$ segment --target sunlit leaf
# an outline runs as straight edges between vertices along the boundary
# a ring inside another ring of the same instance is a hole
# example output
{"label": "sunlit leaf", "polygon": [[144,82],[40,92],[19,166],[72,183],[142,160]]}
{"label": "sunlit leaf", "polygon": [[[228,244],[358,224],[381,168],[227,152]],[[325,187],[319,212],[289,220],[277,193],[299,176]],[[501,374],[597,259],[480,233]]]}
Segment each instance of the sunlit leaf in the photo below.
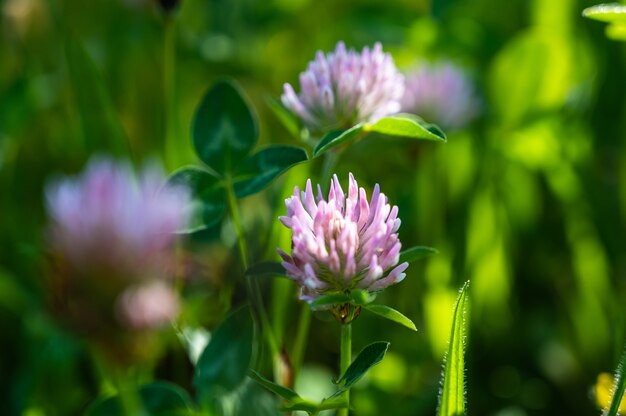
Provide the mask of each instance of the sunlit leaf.
{"label": "sunlit leaf", "polygon": [[408,249],[404,250],[400,253],[399,262],[400,263],[406,262],[411,263],[423,258],[433,255],[438,253],[438,250],[430,247],[422,246],[416,246]]}
{"label": "sunlit leaf", "polygon": [[597,5],[584,9],[582,13],[584,17],[587,17],[596,20],[607,22],[626,22],[626,6],[616,3],[611,3],[607,4],[601,4]]}
{"label": "sunlit leaf", "polygon": [[258,136],[256,119],[238,87],[230,81],[223,80],[218,82],[208,90],[197,109],[193,120],[192,131],[193,144],[199,158],[210,167],[221,175],[231,174],[235,172],[239,164],[249,153],[256,143]]}
{"label": "sunlit leaf", "polygon": [[222,219],[225,209],[225,196],[219,180],[204,170],[196,167],[183,167],[172,174],[168,179],[168,185],[178,186],[179,185],[185,186],[191,191],[193,199],[191,210],[191,219],[187,227],[179,232],[184,233],[192,232],[207,228],[217,223]]}
{"label": "sunlit leaf", "polygon": [[400,312],[390,307],[385,305],[375,304],[374,305],[370,304],[363,307],[373,313],[404,326],[414,331],[418,331],[415,325],[410,319]]}
{"label": "sunlit leaf", "polygon": [[386,135],[425,140],[441,141],[446,142],[446,135],[436,125],[427,123],[420,118],[416,116],[408,114],[399,114],[392,116],[384,117],[371,124],[365,124],[363,128],[365,132],[375,132]]}
{"label": "sunlit leaf", "polygon": [[81,43],[75,40],[69,40],[66,46],[66,53],[70,78],[75,99],[75,108],[80,121],[83,138],[86,150],[90,153],[98,151],[120,155],[128,155],[129,151],[128,139],[113,105],[112,101],[102,78],[93,61]]}
{"label": "sunlit leaf", "polygon": [[331,149],[349,141],[356,139],[363,132],[363,124],[358,124],[346,130],[340,130],[327,133],[316,146],[313,152],[313,156],[317,157]]}
{"label": "sunlit leaf", "polygon": [[[140,387],[138,393],[142,406],[149,416],[174,416],[190,414],[194,406],[192,401],[187,392],[177,385],[167,382],[160,381],[145,385]],[[90,405],[85,412],[85,416],[125,416],[119,395],[107,398],[98,400]]]}
{"label": "sunlit leaf", "polygon": [[292,146],[276,145],[264,148],[242,161],[237,170],[234,180],[235,191],[237,196],[241,198],[258,192],[265,188],[274,179],[286,171],[291,167],[299,163],[307,160],[307,153],[301,148]]}
{"label": "sunlit leaf", "polygon": [[383,342],[381,341],[370,344],[363,349],[347,369],[345,373],[341,376],[337,382],[342,387],[337,394],[350,389],[358,380],[360,380],[371,367],[379,363],[383,358],[390,344],[389,342]]}
{"label": "sunlit leaf", "polygon": [[606,36],[610,39],[620,41],[626,41],[626,23],[614,23],[607,26],[605,30]]}
{"label": "sunlit leaf", "polygon": [[467,300],[467,290],[470,282],[466,282],[461,291],[454,308],[451,332],[448,349],[445,360],[442,384],[437,415],[440,416],[456,416],[465,415],[465,402],[466,398],[465,379],[465,369],[464,358],[466,325],[465,316],[465,308]]}
{"label": "sunlit leaf", "polygon": [[281,406],[281,411],[303,411],[308,413],[314,415],[322,411],[327,410],[346,408],[348,405],[345,399],[341,397],[331,397],[321,401],[319,404],[308,400],[297,400],[293,402],[289,402]]}
{"label": "sunlit leaf", "polygon": [[249,307],[245,306],[237,310],[227,317],[225,321],[216,329],[209,343],[199,358],[195,371],[194,384],[201,402],[205,402],[216,396],[233,390],[246,378],[252,354],[253,324]]}

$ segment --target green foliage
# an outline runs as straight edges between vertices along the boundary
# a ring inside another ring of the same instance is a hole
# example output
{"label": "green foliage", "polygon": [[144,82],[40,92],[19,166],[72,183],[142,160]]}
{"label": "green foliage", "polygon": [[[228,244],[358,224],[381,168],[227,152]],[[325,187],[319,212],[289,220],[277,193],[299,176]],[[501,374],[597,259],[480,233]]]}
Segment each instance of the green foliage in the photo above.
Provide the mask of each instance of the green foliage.
{"label": "green foliage", "polygon": [[[159,381],[139,387],[138,393],[146,416],[178,416],[189,415],[193,413],[194,406],[192,401],[187,392],[178,386],[167,382]],[[125,416],[119,395],[98,400],[92,403],[85,412],[85,416]]]}
{"label": "green foliage", "polygon": [[373,313],[404,326],[414,331],[418,331],[415,325],[410,319],[400,312],[388,306],[376,304],[377,305],[366,305],[364,308]]}
{"label": "green foliage", "polygon": [[439,141],[446,142],[446,135],[435,125],[426,123],[420,118],[416,116],[408,114],[400,114],[381,118],[373,123],[360,123],[346,130],[333,131],[326,134],[317,145],[313,152],[313,156],[317,157],[334,148],[342,144],[357,140],[369,133],[378,133],[385,136],[394,136],[412,139]]}
{"label": "green foliage", "polygon": [[245,276],[274,276],[287,277],[286,272],[283,266],[277,262],[268,261],[264,262],[261,262],[251,266],[245,271]]}
{"label": "green foliage", "polygon": [[258,132],[256,119],[238,87],[232,82],[223,80],[216,83],[212,88],[208,90],[197,109],[194,118],[192,129],[192,141],[198,157],[208,166],[222,176],[233,174],[242,160],[247,156],[254,146],[258,138]]}
{"label": "green foliage", "polygon": [[370,368],[382,361],[387,351],[390,344],[389,342],[374,342],[365,347],[357,356],[344,373],[335,383],[339,385],[340,389],[336,394],[337,395],[349,389],[364,376]]}
{"label": "green foliage", "polygon": [[177,170],[172,174],[168,180],[168,184],[173,185],[183,185],[190,189],[193,197],[192,205],[192,211],[190,223],[185,230],[180,230],[180,232],[192,232],[207,228],[215,224],[221,220],[224,214],[225,208],[225,197],[224,192],[220,185],[219,179],[205,171],[197,167],[189,166]]}
{"label": "green foliage", "polygon": [[285,399],[285,403],[281,406],[281,410],[286,411],[304,411],[310,414],[316,414],[323,410],[338,409],[347,407],[344,398],[331,397],[323,400],[317,403],[304,399],[291,389],[280,385],[269,380],[264,377],[257,372],[252,370],[249,375],[252,379],[268,390]]}
{"label": "green foliage", "polygon": [[234,390],[242,383],[246,376],[252,355],[253,325],[249,307],[245,306],[230,314],[226,319],[214,332],[209,343],[201,355],[196,366],[194,378],[194,383],[200,403],[206,403],[217,398],[221,395]]}
{"label": "green foliage", "polygon": [[466,282],[461,291],[454,308],[452,325],[448,350],[445,362],[442,382],[442,386],[439,399],[438,416],[458,416],[466,414],[465,406],[466,402],[465,369],[465,341],[466,327],[465,310],[467,299],[467,292],[470,282]]}

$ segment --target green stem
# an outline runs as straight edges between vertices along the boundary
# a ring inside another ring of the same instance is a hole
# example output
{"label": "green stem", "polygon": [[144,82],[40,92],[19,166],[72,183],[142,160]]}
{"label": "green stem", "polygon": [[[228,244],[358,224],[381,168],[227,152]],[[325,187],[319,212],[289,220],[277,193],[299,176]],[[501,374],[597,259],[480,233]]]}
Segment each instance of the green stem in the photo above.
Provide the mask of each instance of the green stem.
{"label": "green stem", "polygon": [[[351,323],[341,325],[341,333],[340,356],[340,377],[345,373],[351,362],[351,338],[352,332]],[[349,409],[350,393],[348,389],[343,393],[343,397],[346,399],[347,407],[339,410],[338,416],[349,416]]]}
{"label": "green stem", "polygon": [[131,416],[142,416],[146,414],[142,404],[135,380],[134,375],[130,375],[124,374],[120,368],[116,368],[114,372],[114,380],[118,393],[122,409],[124,415]]}
{"label": "green stem", "polygon": [[[268,318],[264,306],[259,286],[257,280],[252,277],[245,277],[246,285],[249,297],[256,315],[262,335],[263,333],[270,348],[273,359],[278,358],[279,350],[276,341],[272,333]],[[248,254],[248,250],[241,221],[232,178],[227,177],[225,181],[225,186],[230,215],[234,226],[240,255],[243,268],[247,270],[249,265]],[[254,367],[257,367],[258,356],[257,359],[253,360]]]}

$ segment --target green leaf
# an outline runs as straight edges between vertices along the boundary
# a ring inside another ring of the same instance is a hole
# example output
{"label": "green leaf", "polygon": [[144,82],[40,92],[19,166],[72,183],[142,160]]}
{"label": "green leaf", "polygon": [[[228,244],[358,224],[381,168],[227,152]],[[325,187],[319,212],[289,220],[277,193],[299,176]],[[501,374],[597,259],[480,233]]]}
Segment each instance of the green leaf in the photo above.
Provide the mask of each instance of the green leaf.
{"label": "green leaf", "polygon": [[327,306],[331,306],[349,303],[353,301],[352,297],[346,294],[340,293],[330,293],[332,294],[323,295],[317,298],[312,302],[310,304],[311,308],[315,309],[318,308],[323,308]]}
{"label": "green leaf", "polygon": [[617,416],[619,413],[620,404],[624,398],[624,394],[626,390],[626,349],[625,349],[617,369],[613,390],[613,396],[608,411],[604,414],[607,416]]}
{"label": "green leaf", "polygon": [[226,319],[214,332],[209,343],[199,358],[195,371],[194,380],[194,385],[197,391],[200,402],[204,403],[221,394],[232,391],[245,379],[252,354],[253,324],[249,307],[245,306],[231,313]]}
{"label": "green leaf", "polygon": [[191,191],[193,199],[191,210],[192,210],[191,218],[190,222],[185,229],[178,231],[182,233],[189,233],[207,228],[217,223],[222,219],[225,209],[225,196],[219,179],[202,169],[190,166],[184,167],[174,172],[168,179],[167,186],[185,186]]}
{"label": "green leaf", "polygon": [[382,118],[372,124],[367,124],[362,128],[367,132],[375,132],[386,135],[395,136],[399,136],[416,139],[439,141],[446,142],[446,136],[436,125],[426,123],[420,118],[414,115],[408,114],[399,114],[397,115]]}
{"label": "green leaf", "polygon": [[317,403],[304,399],[294,391],[286,387],[282,386],[267,379],[252,369],[248,376],[265,388],[281,397],[287,401],[281,408],[282,411],[304,411],[309,413],[316,414],[321,411],[326,410],[343,408],[347,407],[346,399],[339,397],[331,397],[323,400],[319,403]]}
{"label": "green leaf", "polygon": [[[164,416],[185,415],[190,414],[194,406],[192,401],[187,392],[177,385],[167,382],[160,381],[139,387],[139,395],[145,411],[151,416]],[[84,416],[123,416],[124,414],[120,398],[117,395],[112,397],[96,400],[87,409]]]}
{"label": "green leaf", "polygon": [[245,272],[245,275],[250,276],[265,276],[267,275],[272,276],[276,276],[287,277],[286,271],[282,265],[277,262],[268,261],[262,262],[249,267]]}
{"label": "green leaf", "polygon": [[601,4],[590,7],[583,10],[582,15],[585,17],[605,22],[626,22],[626,6],[615,3],[608,4]]}
{"label": "green leaf", "polygon": [[262,190],[274,179],[286,171],[291,167],[308,159],[306,152],[301,148],[292,146],[274,145],[263,149],[241,162],[234,179],[234,184],[236,195],[241,198],[253,194]]}
{"label": "green leaf", "polygon": [[252,111],[245,101],[239,88],[231,82],[223,80],[216,83],[206,94],[197,109],[193,120],[192,131],[193,144],[199,158],[216,172],[222,175],[231,174],[235,172],[239,164],[249,153],[254,146],[258,138],[257,123]]}
{"label": "green leaf", "polygon": [[337,382],[337,384],[341,385],[341,389],[336,394],[336,395],[351,388],[357,381],[361,379],[366,372],[373,366],[379,363],[383,358],[390,344],[389,342],[374,342],[363,349],[347,369]]}
{"label": "green leaf", "polygon": [[404,326],[414,331],[418,331],[415,325],[410,319],[400,312],[392,308],[385,305],[365,305],[364,308],[373,313]]}
{"label": "green leaf", "polygon": [[442,388],[439,399],[438,416],[457,416],[465,414],[465,368],[464,361],[465,339],[465,307],[467,300],[467,292],[469,285],[469,281],[464,284],[461,290],[459,297],[454,308],[452,325],[448,351],[446,355],[442,384]]}
{"label": "green leaf", "polygon": [[610,39],[620,41],[626,41],[626,23],[614,23],[607,26],[605,30],[606,36]]}
{"label": "green leaf", "polygon": [[315,415],[322,411],[326,410],[339,409],[348,407],[348,404],[344,398],[340,397],[330,397],[323,400],[319,403],[312,402],[304,399],[286,403],[281,408],[282,411],[303,411],[313,415]]}
{"label": "green leaf", "polygon": [[400,254],[399,263],[407,262],[410,263],[414,262],[418,260],[438,253],[438,250],[430,247],[422,246],[417,246],[404,250]]}
{"label": "green leaf", "polygon": [[346,130],[333,131],[326,134],[316,146],[313,152],[313,156],[317,157],[331,149],[345,142],[356,139],[363,131],[364,127],[362,123],[360,123]]}
{"label": "green leaf", "polygon": [[267,379],[254,370],[250,370],[249,377],[270,391],[287,400],[292,401],[297,401],[302,399],[296,392],[286,387],[273,382]]}
{"label": "green leaf", "polygon": [[93,61],[81,43],[71,38],[66,45],[66,54],[70,78],[76,104],[72,108],[76,109],[79,117],[86,153],[105,152],[120,155],[126,155],[130,152],[127,136],[123,128],[101,75]]}

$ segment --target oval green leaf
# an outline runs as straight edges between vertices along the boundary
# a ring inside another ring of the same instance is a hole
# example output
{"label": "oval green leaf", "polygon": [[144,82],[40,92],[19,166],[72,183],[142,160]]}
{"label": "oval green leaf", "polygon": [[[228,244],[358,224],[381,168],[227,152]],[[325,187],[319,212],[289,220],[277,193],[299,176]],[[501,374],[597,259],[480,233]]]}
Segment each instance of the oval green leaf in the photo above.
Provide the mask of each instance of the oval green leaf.
{"label": "oval green leaf", "polygon": [[616,3],[612,3],[608,4],[601,4],[590,7],[583,10],[582,15],[585,17],[605,22],[626,22],[626,6]]}
{"label": "oval green leaf", "polygon": [[331,149],[351,140],[355,140],[363,131],[363,123],[354,126],[346,130],[338,130],[327,133],[316,146],[313,152],[313,157],[317,157]]}
{"label": "oval green leaf", "polygon": [[181,168],[170,175],[167,182],[167,186],[185,186],[191,191],[193,199],[191,209],[191,218],[185,229],[178,231],[181,233],[189,233],[208,228],[221,220],[224,214],[225,208],[225,196],[219,179],[202,169],[190,166]]}
{"label": "oval green leaf", "polygon": [[342,392],[350,389],[357,381],[361,379],[370,368],[382,361],[390,343],[379,341],[368,345],[357,356],[337,382],[342,387],[335,395],[342,393]]}
{"label": "oval green leaf", "polygon": [[448,350],[446,356],[443,373],[442,387],[439,398],[438,416],[456,416],[465,415],[465,403],[466,399],[465,380],[465,368],[464,359],[466,324],[465,317],[465,308],[467,301],[467,290],[469,286],[469,281],[463,285],[454,308],[451,332]]}
{"label": "oval green leaf", "polygon": [[199,402],[205,403],[218,395],[233,391],[246,378],[252,354],[253,330],[253,323],[249,307],[245,306],[235,311],[215,330],[209,343],[199,358],[195,371],[194,384],[198,394]]}
{"label": "oval green leaf", "polygon": [[394,136],[398,136],[416,139],[439,141],[446,142],[446,135],[436,125],[427,123],[417,116],[409,114],[399,114],[394,116],[384,117],[373,123],[364,125],[364,131],[369,132],[375,132],[386,135]]}
{"label": "oval green leaf", "polygon": [[418,331],[415,325],[410,319],[400,312],[388,306],[384,305],[370,305],[372,304],[364,306],[364,308],[373,313],[404,326],[414,331]]}
{"label": "oval green leaf", "polygon": [[240,198],[259,192],[267,186],[277,177],[288,170],[291,167],[308,159],[306,152],[301,148],[292,146],[276,145],[264,148],[250,157],[242,161],[235,175],[234,180],[235,193]]}
{"label": "oval green leaf", "polygon": [[417,246],[404,250],[400,253],[399,262],[400,263],[406,262],[411,263],[421,259],[438,253],[438,250],[430,247],[422,246]]}
{"label": "oval green leaf", "polygon": [[294,391],[286,387],[273,382],[264,377],[254,370],[250,370],[249,377],[264,387],[268,390],[289,401],[297,401],[303,399]]}
{"label": "oval green leaf", "polygon": [[256,143],[258,136],[256,119],[238,87],[233,82],[223,80],[217,82],[205,95],[197,109],[192,123],[192,139],[195,150],[199,158],[216,172],[222,175],[234,173],[238,165],[249,153]]}
{"label": "oval green leaf", "polygon": [[[139,395],[145,411],[151,416],[166,416],[190,414],[194,406],[193,402],[186,391],[177,385],[167,382],[159,381],[139,387]],[[85,412],[85,416],[122,416],[125,414],[119,396],[115,396],[97,400],[90,405]]]}

